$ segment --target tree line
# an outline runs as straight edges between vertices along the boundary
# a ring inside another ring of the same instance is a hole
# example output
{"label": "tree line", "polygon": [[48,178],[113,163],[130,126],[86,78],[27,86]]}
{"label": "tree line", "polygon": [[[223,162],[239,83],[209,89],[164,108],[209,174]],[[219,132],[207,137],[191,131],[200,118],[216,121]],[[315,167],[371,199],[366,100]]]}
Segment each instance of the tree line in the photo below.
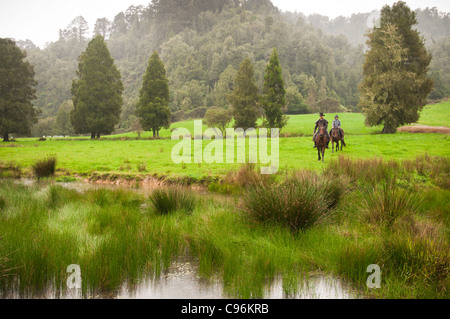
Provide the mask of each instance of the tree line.
{"label": "tree line", "polygon": [[[364,60],[364,34],[367,30],[367,14],[357,14],[346,20],[331,20],[335,23],[326,28],[321,27],[321,19],[290,13],[282,13],[268,1],[181,1],[167,0],[163,1],[153,1],[147,6],[132,6],[120,13],[111,21],[105,18],[98,19],[94,26],[94,34],[103,36],[122,76],[124,85],[122,114],[116,128],[119,133],[134,130],[138,125],[136,107],[148,57],[148,52],[158,51],[165,65],[170,85],[169,107],[174,121],[203,116],[209,108],[230,108],[227,97],[233,86],[233,79],[243,59],[250,58],[254,65],[255,81],[262,92],[265,69],[272,47],[277,47],[286,90],[285,114],[302,114],[315,112],[360,111],[358,85],[363,78],[362,67]],[[34,135],[42,135],[52,127],[60,126],[59,107],[71,99],[71,80],[77,69],[77,59],[88,43],[88,24],[82,17],[78,17],[60,32],[60,39],[41,50],[28,41],[17,43],[28,52],[28,59],[35,67],[37,84],[36,91],[37,98],[33,103],[42,113],[38,115],[40,122],[33,127]],[[428,40],[430,32],[436,32],[435,44],[430,40],[426,42],[433,56],[430,75],[435,82],[435,88],[429,98],[438,99],[450,95],[450,72],[446,72],[450,64],[450,51],[446,50],[448,35],[441,26],[446,25],[449,17],[431,10],[415,11],[419,21],[417,28],[423,31]],[[358,43],[352,42],[357,36],[351,32],[359,32]],[[344,31],[331,33],[335,29]]]}
{"label": "tree line", "polygon": [[[179,33],[161,46],[162,56],[169,54],[164,63],[155,50],[148,62],[146,71],[142,76],[138,98],[131,101],[124,101],[123,96],[126,90],[120,70],[109,50],[103,35],[99,34],[87,44],[87,49],[79,54],[77,76],[71,83],[71,104],[67,101],[62,104],[57,115],[58,129],[65,130],[68,116],[76,134],[90,134],[94,138],[114,131],[131,102],[133,108],[128,117],[134,116],[133,126],[153,131],[154,137],[158,137],[160,129],[169,126],[174,115],[185,110],[197,111],[190,104],[195,96],[195,85],[204,85],[208,80],[208,76],[188,45],[183,48],[183,38]],[[365,55],[364,78],[359,87],[358,104],[366,115],[366,125],[377,125],[384,123],[386,133],[391,133],[400,125],[416,119],[434,83],[427,75],[431,58],[418,31],[413,28],[417,23],[416,15],[401,0],[392,7],[384,7],[381,14],[381,26],[373,28],[367,43],[370,50]],[[311,108],[328,112],[327,107],[341,107],[336,91],[330,89],[327,83],[335,83],[337,77],[335,73],[328,74],[326,63],[309,65],[323,75],[318,86],[314,78],[303,73],[299,75],[287,73],[279,57],[279,50],[271,48],[272,53],[262,72],[258,71],[267,57],[248,57],[245,52],[235,51],[234,38],[227,37],[223,43],[222,54],[225,59],[240,59],[237,70],[231,63],[213,81],[215,95],[211,98],[214,102],[202,113],[211,123],[218,118],[229,119],[231,115],[235,120],[235,126],[245,128],[254,127],[258,118],[264,117],[263,126],[282,128],[286,123],[286,114],[294,109]],[[24,61],[25,55],[12,40],[2,39],[2,98],[1,103],[2,119],[0,127],[5,140],[10,132],[26,134],[37,120],[38,112],[30,103],[36,96],[34,70],[29,61]],[[263,21],[266,32],[259,34],[272,44],[276,44],[278,38],[283,38],[283,25],[270,18]],[[242,26],[250,27],[263,16],[244,10],[238,16],[232,15],[231,23],[237,17],[246,23],[235,24],[236,37],[248,37],[246,33],[239,33]],[[193,87],[183,101],[188,105],[180,107],[174,105],[180,84],[176,81],[178,77]],[[84,44],[83,28],[74,27],[71,32],[62,30],[61,35],[70,34],[74,43]],[[304,54],[308,47],[303,47],[299,52],[294,49],[283,54],[295,54],[296,63],[306,68]],[[315,54],[331,57],[325,51],[311,44],[316,49]],[[200,52],[211,48],[207,42],[197,47]],[[302,88],[307,91],[305,99],[296,84],[297,79]],[[12,75],[11,68],[22,68],[24,72]],[[198,34],[186,31],[185,35],[198,40]],[[23,93],[15,94],[14,86],[20,86]],[[77,19],[73,25],[84,25],[83,19]],[[277,39],[270,37],[276,29]],[[228,13],[224,6],[219,14]],[[26,123],[21,128],[14,122]],[[197,76],[203,77],[203,82],[196,80]],[[340,42],[338,38],[327,39]],[[218,55],[212,54],[211,61]],[[345,47],[345,41],[339,43]],[[211,25],[212,31],[217,26]],[[242,39],[245,44],[249,39]]]}

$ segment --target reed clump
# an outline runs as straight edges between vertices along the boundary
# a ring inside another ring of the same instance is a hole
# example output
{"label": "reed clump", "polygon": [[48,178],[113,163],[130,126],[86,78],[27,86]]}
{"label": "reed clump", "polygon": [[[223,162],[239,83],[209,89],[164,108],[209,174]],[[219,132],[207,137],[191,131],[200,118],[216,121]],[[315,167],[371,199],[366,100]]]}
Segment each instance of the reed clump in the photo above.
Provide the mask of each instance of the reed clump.
{"label": "reed clump", "polygon": [[187,213],[190,213],[194,210],[197,203],[197,199],[195,195],[191,191],[181,187],[169,187],[157,189],[148,197],[152,205],[154,212],[160,215],[167,215],[174,212],[182,210]]}
{"label": "reed clump", "polygon": [[280,183],[267,185],[262,183],[251,186],[243,196],[242,202],[240,205],[240,210],[253,219],[260,222],[280,224],[289,228],[294,231],[306,229],[311,227],[321,222],[331,215],[333,209],[344,195],[346,191],[347,181],[341,177],[323,176],[314,172],[302,171],[293,174]]}
{"label": "reed clump", "polygon": [[55,172],[56,168],[57,159],[53,156],[52,156],[39,160],[37,160],[32,166],[32,167],[34,174],[38,179],[53,176]]}

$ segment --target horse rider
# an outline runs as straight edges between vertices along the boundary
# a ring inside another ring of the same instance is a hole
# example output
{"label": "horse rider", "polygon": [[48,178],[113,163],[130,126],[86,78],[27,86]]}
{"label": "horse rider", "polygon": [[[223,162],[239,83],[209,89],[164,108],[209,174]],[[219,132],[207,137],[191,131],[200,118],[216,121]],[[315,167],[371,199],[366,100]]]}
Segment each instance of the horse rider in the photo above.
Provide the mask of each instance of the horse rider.
{"label": "horse rider", "polygon": [[326,147],[328,150],[329,146],[328,145],[331,139],[327,129],[328,125],[328,121],[323,117],[326,116],[322,113],[320,113],[320,119],[316,121],[314,131],[313,141],[314,143],[314,148],[316,148],[316,140],[315,142],[316,137],[319,132],[320,131],[317,131],[318,128],[321,124],[324,128],[327,136],[327,143]]}
{"label": "horse rider", "polygon": [[[341,123],[339,119],[339,116],[337,115],[335,115],[335,119],[332,124],[332,129],[336,128],[337,129],[339,130],[339,133],[342,140],[343,140],[343,135],[341,127]],[[332,132],[331,131],[330,129],[330,136]]]}

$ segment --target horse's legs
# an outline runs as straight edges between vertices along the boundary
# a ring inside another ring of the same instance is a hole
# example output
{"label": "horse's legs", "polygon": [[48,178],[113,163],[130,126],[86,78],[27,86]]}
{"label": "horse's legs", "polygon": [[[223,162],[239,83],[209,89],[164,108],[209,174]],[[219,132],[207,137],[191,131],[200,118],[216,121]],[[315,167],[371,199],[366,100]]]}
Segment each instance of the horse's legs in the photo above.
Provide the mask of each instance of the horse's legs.
{"label": "horse's legs", "polygon": [[324,162],[325,146],[322,150],[322,162]]}
{"label": "horse's legs", "polygon": [[332,139],[331,143],[332,141],[332,153],[334,153],[334,147],[335,141]]}
{"label": "horse's legs", "polygon": [[321,158],[320,154],[321,150],[320,152],[321,147],[317,147],[318,151],[318,159],[320,162]]}

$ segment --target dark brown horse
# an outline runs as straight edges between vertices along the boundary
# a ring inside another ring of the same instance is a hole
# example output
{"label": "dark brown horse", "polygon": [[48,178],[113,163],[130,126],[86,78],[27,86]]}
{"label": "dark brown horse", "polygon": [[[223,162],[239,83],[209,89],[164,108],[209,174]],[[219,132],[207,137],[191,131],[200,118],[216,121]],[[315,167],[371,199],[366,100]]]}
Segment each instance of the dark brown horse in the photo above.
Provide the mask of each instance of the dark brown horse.
{"label": "dark brown horse", "polygon": [[341,142],[340,150],[342,150],[342,146],[346,146],[344,139],[344,132],[341,128],[342,134],[342,138],[339,132],[339,129],[333,128],[330,133],[332,145],[332,153],[334,153],[334,145],[336,142],[336,151],[339,151],[339,142]]}
{"label": "dark brown horse", "polygon": [[315,140],[316,145],[318,152],[318,160],[324,162],[324,157],[325,151],[327,144],[327,132],[324,126],[320,125]]}

